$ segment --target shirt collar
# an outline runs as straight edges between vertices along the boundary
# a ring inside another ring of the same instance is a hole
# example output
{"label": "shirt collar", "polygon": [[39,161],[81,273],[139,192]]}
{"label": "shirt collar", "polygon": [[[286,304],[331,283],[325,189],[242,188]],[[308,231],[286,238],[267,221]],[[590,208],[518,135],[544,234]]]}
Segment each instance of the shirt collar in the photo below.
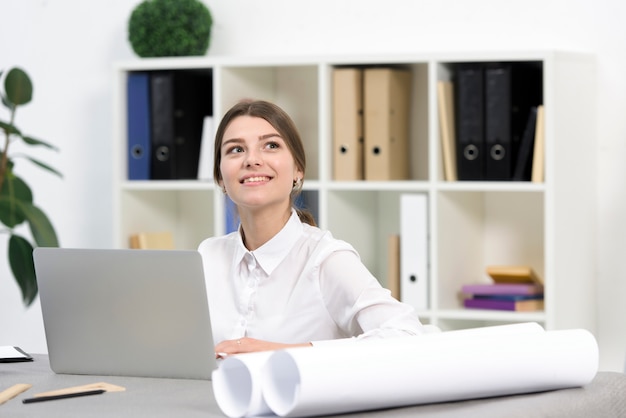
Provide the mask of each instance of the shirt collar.
{"label": "shirt collar", "polygon": [[243,242],[240,229],[238,235],[238,241],[237,252],[235,256],[236,262],[239,264],[247,253],[251,253],[265,273],[269,276],[273,271],[285,258],[302,234],[302,224],[295,210],[293,208],[291,215],[288,221],[280,231],[266,243],[257,249],[251,252],[247,250]]}

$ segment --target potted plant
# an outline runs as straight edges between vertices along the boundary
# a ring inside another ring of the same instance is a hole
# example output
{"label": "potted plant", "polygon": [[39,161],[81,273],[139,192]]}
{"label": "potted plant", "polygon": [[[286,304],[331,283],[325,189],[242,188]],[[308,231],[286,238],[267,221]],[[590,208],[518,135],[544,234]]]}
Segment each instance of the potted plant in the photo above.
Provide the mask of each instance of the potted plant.
{"label": "potted plant", "polygon": [[[37,296],[38,291],[32,254],[34,246],[58,246],[58,240],[54,229],[48,218],[40,208],[34,204],[33,193],[25,181],[15,174],[14,167],[17,160],[27,160],[37,166],[57,175],[62,176],[58,171],[38,160],[23,154],[10,154],[11,145],[16,141],[20,141],[29,146],[42,146],[52,150],[58,150],[55,146],[22,133],[15,124],[15,116],[17,108],[27,104],[32,100],[33,86],[29,76],[20,68],[12,68],[5,72],[0,72],[0,97],[3,105],[8,111],[8,120],[0,120],[0,136],[3,141],[0,145],[0,224],[4,225],[0,232],[8,234],[8,258],[11,271],[20,288],[24,304],[29,307]],[[24,223],[28,224],[32,237],[32,241],[20,234],[16,228]]]}
{"label": "potted plant", "polygon": [[137,55],[141,57],[195,56],[204,55],[208,49],[212,25],[212,16],[206,5],[201,0],[144,0],[133,10],[128,23],[128,38],[132,48]]}

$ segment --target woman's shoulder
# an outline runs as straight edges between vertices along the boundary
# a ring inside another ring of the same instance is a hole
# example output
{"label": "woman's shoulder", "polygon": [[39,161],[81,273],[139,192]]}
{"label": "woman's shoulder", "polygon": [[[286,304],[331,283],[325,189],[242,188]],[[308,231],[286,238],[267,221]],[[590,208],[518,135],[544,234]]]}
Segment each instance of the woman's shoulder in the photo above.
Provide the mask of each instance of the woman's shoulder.
{"label": "woman's shoulder", "polygon": [[317,226],[314,226],[306,223],[302,223],[302,228],[303,234],[306,238],[307,241],[318,243],[319,242],[331,243],[336,242],[341,241],[335,238],[334,238],[331,232],[327,230],[322,229]]}
{"label": "woman's shoulder", "polygon": [[209,237],[205,239],[200,243],[198,247],[198,251],[203,254],[207,253],[211,254],[215,254],[217,252],[225,251],[231,249],[236,242],[238,236],[238,232],[236,231],[226,235]]}
{"label": "woman's shoulder", "polygon": [[330,231],[322,229],[316,226],[312,226],[307,224],[303,224],[303,231],[306,239],[312,247],[313,253],[316,253],[318,257],[323,259],[327,257],[331,254],[338,251],[347,251],[352,252],[358,255],[357,251],[355,249],[350,243],[334,237]]}

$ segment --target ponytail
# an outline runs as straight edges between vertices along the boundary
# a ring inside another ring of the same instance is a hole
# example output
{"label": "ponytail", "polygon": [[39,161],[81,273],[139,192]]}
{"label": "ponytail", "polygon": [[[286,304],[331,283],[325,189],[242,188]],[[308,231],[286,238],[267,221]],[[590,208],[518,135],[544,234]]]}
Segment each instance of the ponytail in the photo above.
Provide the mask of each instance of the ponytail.
{"label": "ponytail", "polygon": [[315,220],[313,216],[309,211],[304,209],[296,208],[296,212],[301,222],[308,224],[312,226],[317,226]]}

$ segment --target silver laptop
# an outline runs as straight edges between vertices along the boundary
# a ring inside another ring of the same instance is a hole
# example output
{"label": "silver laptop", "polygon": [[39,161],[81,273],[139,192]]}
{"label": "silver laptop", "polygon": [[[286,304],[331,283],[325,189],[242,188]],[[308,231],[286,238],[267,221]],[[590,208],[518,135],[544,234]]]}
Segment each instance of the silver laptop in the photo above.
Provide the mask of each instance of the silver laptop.
{"label": "silver laptop", "polygon": [[209,312],[201,257],[197,251],[36,248],[33,253],[51,369],[56,373],[203,379],[209,379],[216,365]]}

